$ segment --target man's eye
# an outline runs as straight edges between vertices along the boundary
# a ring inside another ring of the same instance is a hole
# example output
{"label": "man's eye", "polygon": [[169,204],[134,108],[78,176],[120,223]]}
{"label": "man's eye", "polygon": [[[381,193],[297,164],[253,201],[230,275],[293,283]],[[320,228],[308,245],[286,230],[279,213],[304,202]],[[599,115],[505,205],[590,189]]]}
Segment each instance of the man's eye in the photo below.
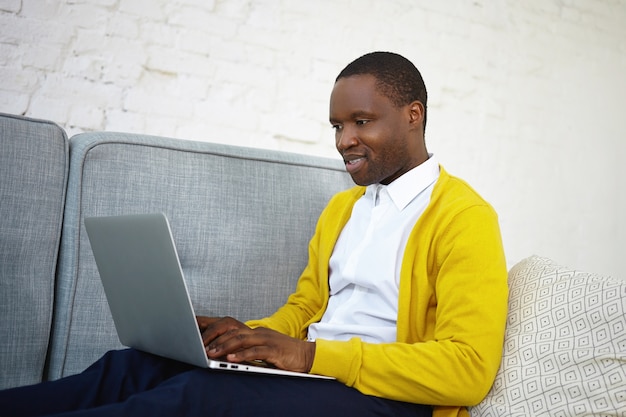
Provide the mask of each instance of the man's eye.
{"label": "man's eye", "polygon": [[337,124],[333,124],[335,125],[332,125],[332,130],[333,128],[336,132],[337,131],[341,130],[342,126]]}
{"label": "man's eye", "polygon": [[357,120],[356,123],[358,125],[363,125],[369,122],[369,120]]}

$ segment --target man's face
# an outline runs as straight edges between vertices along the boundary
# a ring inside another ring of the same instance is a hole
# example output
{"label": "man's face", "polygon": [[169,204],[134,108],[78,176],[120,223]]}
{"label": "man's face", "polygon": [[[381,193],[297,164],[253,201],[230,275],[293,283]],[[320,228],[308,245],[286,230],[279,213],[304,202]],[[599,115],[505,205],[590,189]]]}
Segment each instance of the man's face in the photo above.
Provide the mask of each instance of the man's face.
{"label": "man's face", "polygon": [[397,108],[387,97],[377,91],[375,77],[371,75],[357,75],[339,79],[335,84],[330,99],[330,122],[335,130],[336,147],[344,160],[347,170],[356,184],[367,185],[377,183],[388,184],[427,159],[427,155],[423,140],[422,128],[423,106],[416,102]]}

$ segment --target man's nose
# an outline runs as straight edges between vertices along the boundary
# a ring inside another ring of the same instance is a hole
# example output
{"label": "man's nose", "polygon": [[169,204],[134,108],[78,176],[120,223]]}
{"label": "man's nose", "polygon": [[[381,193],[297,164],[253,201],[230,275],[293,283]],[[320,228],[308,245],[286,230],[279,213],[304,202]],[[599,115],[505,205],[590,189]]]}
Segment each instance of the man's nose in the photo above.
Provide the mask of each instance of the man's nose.
{"label": "man's nose", "polygon": [[340,153],[358,144],[358,138],[355,130],[348,126],[344,126],[343,128],[336,133],[336,146]]}

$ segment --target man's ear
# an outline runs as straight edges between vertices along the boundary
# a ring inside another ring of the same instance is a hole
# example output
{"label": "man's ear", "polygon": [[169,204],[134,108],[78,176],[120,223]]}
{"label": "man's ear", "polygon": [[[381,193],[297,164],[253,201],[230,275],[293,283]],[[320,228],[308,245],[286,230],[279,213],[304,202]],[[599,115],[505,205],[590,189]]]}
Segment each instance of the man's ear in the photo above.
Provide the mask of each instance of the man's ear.
{"label": "man's ear", "polygon": [[425,112],[424,106],[421,102],[416,100],[409,104],[409,110],[410,122],[413,126],[421,128],[423,127],[423,123]]}

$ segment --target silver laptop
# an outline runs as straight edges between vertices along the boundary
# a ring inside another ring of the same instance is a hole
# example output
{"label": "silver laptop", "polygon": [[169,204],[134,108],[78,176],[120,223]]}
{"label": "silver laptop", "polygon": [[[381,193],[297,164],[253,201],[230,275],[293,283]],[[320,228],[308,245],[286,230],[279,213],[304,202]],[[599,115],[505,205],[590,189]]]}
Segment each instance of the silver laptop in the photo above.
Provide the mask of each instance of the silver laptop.
{"label": "silver laptop", "polygon": [[333,379],[329,377],[281,370],[269,367],[212,360],[207,357],[184,278],[168,220],[163,213],[152,214],[85,218],[85,225],[100,276],[120,341],[123,345],[154,354],[205,368],[316,378]]}

